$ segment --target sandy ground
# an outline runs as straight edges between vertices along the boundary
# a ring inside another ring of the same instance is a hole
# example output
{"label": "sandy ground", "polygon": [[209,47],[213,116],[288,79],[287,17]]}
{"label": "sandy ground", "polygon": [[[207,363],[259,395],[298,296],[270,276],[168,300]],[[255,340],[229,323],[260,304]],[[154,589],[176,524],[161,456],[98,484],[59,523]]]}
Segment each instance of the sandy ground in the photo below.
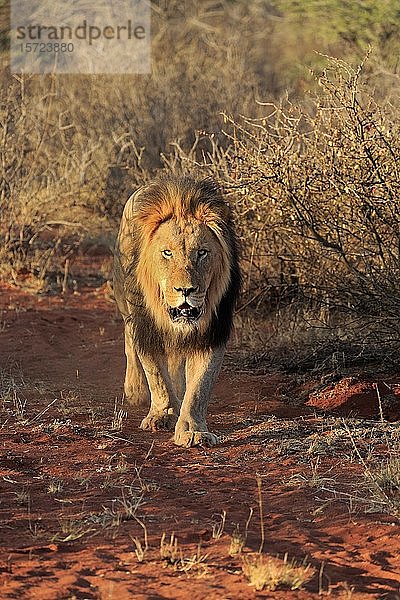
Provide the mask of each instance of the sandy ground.
{"label": "sandy ground", "polygon": [[[222,436],[217,448],[184,450],[173,445],[170,432],[151,434],[137,429],[145,409],[125,415],[120,398],[124,366],[122,325],[103,290],[89,290],[67,297],[37,297],[3,284],[0,290],[0,357],[2,404],[0,427],[0,598],[156,600],[171,599],[210,600],[268,598],[305,600],[322,597],[385,599],[400,599],[400,521],[364,474],[391,457],[398,430],[400,379],[347,377],[332,387],[318,389],[313,381],[306,384],[279,372],[261,374],[224,370],[216,387],[209,417],[210,428]],[[311,577],[296,591],[280,585],[276,591],[256,591],[243,572],[243,560],[251,561],[261,546],[265,555],[284,557],[309,564]],[[167,542],[173,532],[179,544],[168,558],[160,554],[160,541],[165,532],[164,554],[168,554]],[[243,538],[242,554],[233,554],[238,534]],[[264,516],[260,520],[260,499]]]}

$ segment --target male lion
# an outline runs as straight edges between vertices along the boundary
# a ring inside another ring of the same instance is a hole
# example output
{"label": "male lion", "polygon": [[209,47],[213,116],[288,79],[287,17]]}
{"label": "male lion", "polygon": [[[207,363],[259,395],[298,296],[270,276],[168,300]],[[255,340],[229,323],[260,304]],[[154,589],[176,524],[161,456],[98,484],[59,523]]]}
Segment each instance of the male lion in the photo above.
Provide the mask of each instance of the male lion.
{"label": "male lion", "polygon": [[125,348],[127,363],[124,389],[127,400],[136,405],[151,397],[150,410],[141,423],[141,429],[175,428],[174,442],[180,446],[213,445],[218,442],[217,436],[208,431],[206,420],[207,406],[211,390],[220,370],[225,348],[232,326],[232,316],[240,285],[237,244],[229,208],[222,198],[219,188],[211,179],[196,180],[188,177],[170,177],[161,179],[141,188],[129,198],[124,209],[116,245],[114,267],[114,295],[125,324]]}

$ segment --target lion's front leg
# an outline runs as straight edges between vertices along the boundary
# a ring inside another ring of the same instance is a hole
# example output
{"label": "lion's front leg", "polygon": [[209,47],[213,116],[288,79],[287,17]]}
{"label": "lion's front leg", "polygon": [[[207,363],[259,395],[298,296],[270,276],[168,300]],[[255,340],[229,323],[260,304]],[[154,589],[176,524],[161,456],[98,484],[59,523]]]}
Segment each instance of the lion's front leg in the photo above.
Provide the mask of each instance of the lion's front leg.
{"label": "lion's front leg", "polygon": [[187,359],[186,368],[186,390],[179,417],[175,429],[174,441],[177,445],[188,447],[199,445],[213,446],[219,442],[216,435],[208,431],[206,419],[208,404],[212,388],[219,374],[224,354],[226,348],[222,347],[212,351],[194,354]]}
{"label": "lion's front leg", "polygon": [[170,378],[165,358],[154,359],[148,356],[140,356],[140,360],[145,373],[151,396],[151,404],[149,412],[140,425],[142,429],[154,431],[161,429],[173,429],[175,425],[179,411],[179,403]]}
{"label": "lion's front leg", "polygon": [[186,385],[185,373],[186,361],[181,355],[176,356],[172,354],[168,356],[168,370],[171,382],[177,398],[181,406],[184,397]]}

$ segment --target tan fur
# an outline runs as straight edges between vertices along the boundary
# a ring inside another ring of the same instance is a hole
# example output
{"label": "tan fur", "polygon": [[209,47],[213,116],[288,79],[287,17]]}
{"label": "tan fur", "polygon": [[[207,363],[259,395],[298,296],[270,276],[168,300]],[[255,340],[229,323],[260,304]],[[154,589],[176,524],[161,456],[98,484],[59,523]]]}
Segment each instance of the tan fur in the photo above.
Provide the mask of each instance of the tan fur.
{"label": "tan fur", "polygon": [[[231,250],[224,232],[224,225],[229,213],[227,207],[220,202],[202,202],[196,197],[197,187],[193,186],[193,193],[184,196],[178,182],[169,181],[157,190],[158,194],[151,204],[146,203],[146,195],[153,191],[143,187],[127,201],[121,222],[116,249],[114,273],[114,293],[125,322],[125,344],[127,363],[125,394],[135,404],[150,394],[151,402],[150,411],[140,426],[145,429],[175,428],[175,443],[185,446],[203,444],[214,445],[218,438],[207,430],[206,415],[210,392],[219,372],[225,347],[199,349],[190,343],[194,330],[200,335],[209,329],[212,318],[229,286],[231,274]],[[142,351],[135,345],[130,318],[134,313],[138,294],[162,334],[164,343],[163,348],[150,348],[149,352]],[[197,320],[171,319],[171,312],[186,306],[200,314]],[[127,274],[135,250],[137,254],[134,273],[135,297],[130,296]]]}

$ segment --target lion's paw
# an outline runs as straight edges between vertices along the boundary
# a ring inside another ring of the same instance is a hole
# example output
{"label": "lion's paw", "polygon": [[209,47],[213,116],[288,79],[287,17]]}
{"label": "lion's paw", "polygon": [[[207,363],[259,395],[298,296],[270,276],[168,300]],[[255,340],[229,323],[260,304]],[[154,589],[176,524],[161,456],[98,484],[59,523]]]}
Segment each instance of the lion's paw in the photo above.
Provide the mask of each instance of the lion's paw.
{"label": "lion's paw", "polygon": [[142,420],[140,427],[141,429],[146,430],[157,431],[163,429],[169,430],[173,430],[177,421],[177,417],[172,408],[159,412],[149,412],[147,416]]}
{"label": "lion's paw", "polygon": [[210,447],[216,445],[219,441],[218,437],[214,434],[210,432],[206,431],[181,431],[175,433],[174,439],[174,443],[177,445],[189,448],[195,446],[205,446]]}

